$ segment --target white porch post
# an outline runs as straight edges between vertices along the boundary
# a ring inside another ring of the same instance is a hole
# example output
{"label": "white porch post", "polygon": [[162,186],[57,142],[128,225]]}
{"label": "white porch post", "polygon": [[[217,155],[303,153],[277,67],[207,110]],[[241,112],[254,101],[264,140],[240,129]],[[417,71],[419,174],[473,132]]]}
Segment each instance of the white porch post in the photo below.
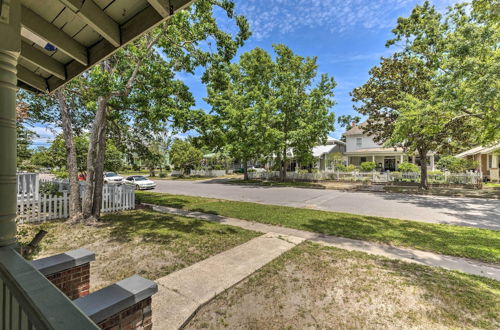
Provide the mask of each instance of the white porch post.
{"label": "white porch post", "polygon": [[412,163],[415,164],[415,157],[416,156],[412,155]]}
{"label": "white porch post", "polygon": [[375,163],[375,155],[372,155],[372,162]]}
{"label": "white porch post", "polygon": [[430,155],[430,163],[431,171],[434,171],[435,169],[435,160],[434,155]]}
{"label": "white porch post", "polygon": [[0,14],[0,34],[2,38],[0,45],[0,161],[0,247],[16,244],[16,201],[17,197],[16,182],[16,145],[17,141],[16,130],[16,106],[17,72],[16,68],[21,47],[21,38],[20,31],[21,11],[20,0],[11,0],[10,2],[4,1],[0,1],[2,6]]}
{"label": "white porch post", "polygon": [[404,162],[404,156],[402,153],[400,156],[400,164]]}

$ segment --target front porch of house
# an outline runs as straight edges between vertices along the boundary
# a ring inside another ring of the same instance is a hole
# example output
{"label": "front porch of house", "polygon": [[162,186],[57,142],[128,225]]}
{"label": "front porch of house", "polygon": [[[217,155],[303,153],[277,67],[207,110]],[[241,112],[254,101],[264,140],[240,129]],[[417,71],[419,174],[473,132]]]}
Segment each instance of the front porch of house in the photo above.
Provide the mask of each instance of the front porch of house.
{"label": "front porch of house", "polygon": [[[347,165],[351,165],[360,166],[364,162],[374,162],[376,165],[376,170],[382,172],[391,171],[389,172],[397,171],[401,163],[407,162],[415,164],[420,167],[421,161],[420,157],[413,155],[407,155],[403,153],[375,153],[365,152],[361,153],[355,152],[346,153],[346,161]],[[429,154],[426,159],[428,168],[431,171],[435,170],[435,154]]]}

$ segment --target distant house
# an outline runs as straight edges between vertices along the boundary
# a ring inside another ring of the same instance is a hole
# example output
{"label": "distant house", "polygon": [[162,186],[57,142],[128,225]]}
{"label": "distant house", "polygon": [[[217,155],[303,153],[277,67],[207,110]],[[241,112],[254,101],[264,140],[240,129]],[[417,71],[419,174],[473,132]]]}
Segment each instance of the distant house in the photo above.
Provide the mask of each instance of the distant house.
{"label": "distant house", "polygon": [[329,155],[336,153],[340,155],[344,154],[346,150],[346,143],[337,139],[330,137],[328,137],[326,144],[313,147],[312,152],[313,156],[316,160],[315,167],[320,170],[324,171],[332,169],[330,163],[329,165],[328,159]]}
{"label": "distant house", "polygon": [[484,177],[489,180],[494,181],[500,181],[500,176],[499,172],[500,164],[500,143],[495,145],[487,147],[480,146],[473,148],[469,150],[456,155],[457,158],[468,159],[475,160],[478,164],[477,170],[483,173]]}
{"label": "distant house", "polygon": [[[409,155],[401,148],[384,147],[374,141],[373,137],[365,133],[362,128],[366,126],[366,122],[358,125],[354,125],[351,129],[344,133],[346,140],[346,148],[345,157],[348,165],[350,164],[358,166],[364,162],[375,162],[377,170],[382,171],[394,171],[398,170],[400,164],[404,162],[408,162],[420,165],[421,161],[418,155]],[[435,169],[434,153],[429,152],[426,160],[430,171]]]}

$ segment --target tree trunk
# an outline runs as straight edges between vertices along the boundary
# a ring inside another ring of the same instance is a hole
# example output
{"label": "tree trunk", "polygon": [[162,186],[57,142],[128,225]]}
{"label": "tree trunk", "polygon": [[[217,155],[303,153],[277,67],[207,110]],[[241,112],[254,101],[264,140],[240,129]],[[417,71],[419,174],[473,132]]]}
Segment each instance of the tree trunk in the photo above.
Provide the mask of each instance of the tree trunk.
{"label": "tree trunk", "polygon": [[249,180],[248,173],[248,161],[246,160],[244,160],[243,168],[244,172],[244,180],[247,181]]}
{"label": "tree trunk", "polygon": [[[108,98],[100,96],[98,99],[98,106],[96,115],[93,124],[90,139],[89,149],[87,157],[87,178],[85,186],[85,196],[82,209],[84,217],[87,219],[92,217],[96,209],[93,204],[103,202],[94,199],[100,195],[94,193],[98,182],[103,182],[103,166],[98,165],[99,157],[100,142],[105,141],[104,136],[106,121],[106,111]],[[103,151],[104,147],[103,145],[101,149]],[[105,160],[103,156],[101,160]],[[100,186],[102,190],[102,184]]]}
{"label": "tree trunk", "polygon": [[[93,218],[97,219],[100,217],[100,213],[102,205],[102,201],[104,180],[104,169],[105,155],[106,141],[105,137],[106,133],[106,120],[104,120],[104,124],[100,129],[96,155],[94,193],[92,211]],[[108,105],[104,105],[105,108]]]}
{"label": "tree trunk", "polygon": [[282,166],[281,169],[282,170],[281,177],[281,181],[284,182],[286,181],[286,177],[287,163],[287,149],[286,144],[283,150]]}
{"label": "tree trunk", "polygon": [[423,149],[418,149],[421,165],[421,172],[420,189],[428,190],[427,166],[427,150]]}
{"label": "tree trunk", "polygon": [[67,167],[70,187],[69,202],[69,220],[73,222],[77,222],[81,220],[82,216],[82,212],[78,176],[78,168],[76,150],[73,140],[73,133],[71,125],[71,120],[68,107],[66,101],[63,88],[56,91],[56,96],[59,104],[59,108],[62,121],[62,127],[65,144],[67,155]]}

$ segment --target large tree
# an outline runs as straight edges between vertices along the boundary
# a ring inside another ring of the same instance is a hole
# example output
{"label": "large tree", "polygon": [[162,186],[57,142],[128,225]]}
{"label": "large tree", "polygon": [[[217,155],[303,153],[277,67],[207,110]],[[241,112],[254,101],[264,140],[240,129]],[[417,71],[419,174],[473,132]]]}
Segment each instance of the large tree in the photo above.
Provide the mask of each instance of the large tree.
{"label": "large tree", "polygon": [[272,125],[274,151],[280,164],[281,181],[286,180],[286,172],[288,165],[288,155],[291,150],[301,158],[305,158],[303,154],[309,154],[315,145],[325,142],[328,133],[334,129],[334,114],[329,110],[335,104],[333,90],[336,85],[334,79],[326,74],[321,75],[318,82],[314,84],[317,74],[317,67],[316,58],[304,57],[294,54],[292,50],[284,45],[273,45],[276,55],[276,67],[272,82],[273,92],[276,108]]}
{"label": "large tree", "polygon": [[273,151],[268,147],[271,139],[272,114],[274,110],[274,100],[271,84],[274,74],[275,66],[269,54],[262,49],[256,48],[241,56],[239,62],[220,68],[215,80],[215,73],[212,80],[208,85],[208,96],[206,100],[212,107],[210,112],[212,116],[207,119],[211,121],[209,132],[204,133],[209,134],[212,141],[216,141],[215,146],[226,151],[234,158],[243,161],[244,179],[248,181],[248,161],[257,159]]}
{"label": "large tree", "polygon": [[[244,17],[236,16],[233,11],[234,3],[228,0],[198,0],[187,10],[176,13],[169,21],[117,52],[98,66],[93,67],[70,85],[52,102],[57,104],[62,118],[65,112],[71,115],[73,111],[71,99],[75,97],[79,99],[79,103],[93,119],[88,128],[90,132],[90,145],[86,163],[87,177],[85,196],[82,207],[83,220],[91,222],[99,217],[101,204],[105,153],[105,140],[110,137],[119,140],[122,136],[132,140],[135,134],[127,133],[134,130],[148,131],[151,135],[162,130],[166,121],[170,121],[175,125],[184,125],[189,119],[190,109],[195,103],[188,88],[180,79],[176,79],[176,73],[181,71],[193,74],[199,67],[209,67],[218,63],[229,62],[234,56],[237,50],[249,36],[248,25]],[[215,6],[236,24],[237,30],[234,34],[223,31],[214,14]],[[74,129],[65,134],[66,141],[70,142]],[[67,143],[69,157],[72,143]],[[61,120],[63,129],[69,126]],[[145,140],[149,136],[142,134],[141,138]],[[203,79],[207,79],[208,74],[204,74]]]}
{"label": "large tree", "polygon": [[373,136],[376,141],[392,146],[400,146],[411,152],[418,152],[421,159],[421,188],[427,188],[427,155],[429,151],[453,150],[458,146],[466,146],[471,144],[473,138],[478,136],[474,132],[483,130],[479,126],[478,116],[468,114],[469,110],[455,106],[444,88],[447,82],[456,80],[449,78],[455,74],[446,69],[449,58],[451,36],[458,26],[451,27],[427,0],[423,5],[417,5],[408,18],[399,18],[397,26],[393,31],[395,37],[387,42],[388,47],[395,45],[399,46],[397,51],[389,58],[382,58],[380,65],[370,69],[370,78],[364,85],[353,90],[352,94],[354,102],[359,102],[354,109],[368,117],[365,131]]}

